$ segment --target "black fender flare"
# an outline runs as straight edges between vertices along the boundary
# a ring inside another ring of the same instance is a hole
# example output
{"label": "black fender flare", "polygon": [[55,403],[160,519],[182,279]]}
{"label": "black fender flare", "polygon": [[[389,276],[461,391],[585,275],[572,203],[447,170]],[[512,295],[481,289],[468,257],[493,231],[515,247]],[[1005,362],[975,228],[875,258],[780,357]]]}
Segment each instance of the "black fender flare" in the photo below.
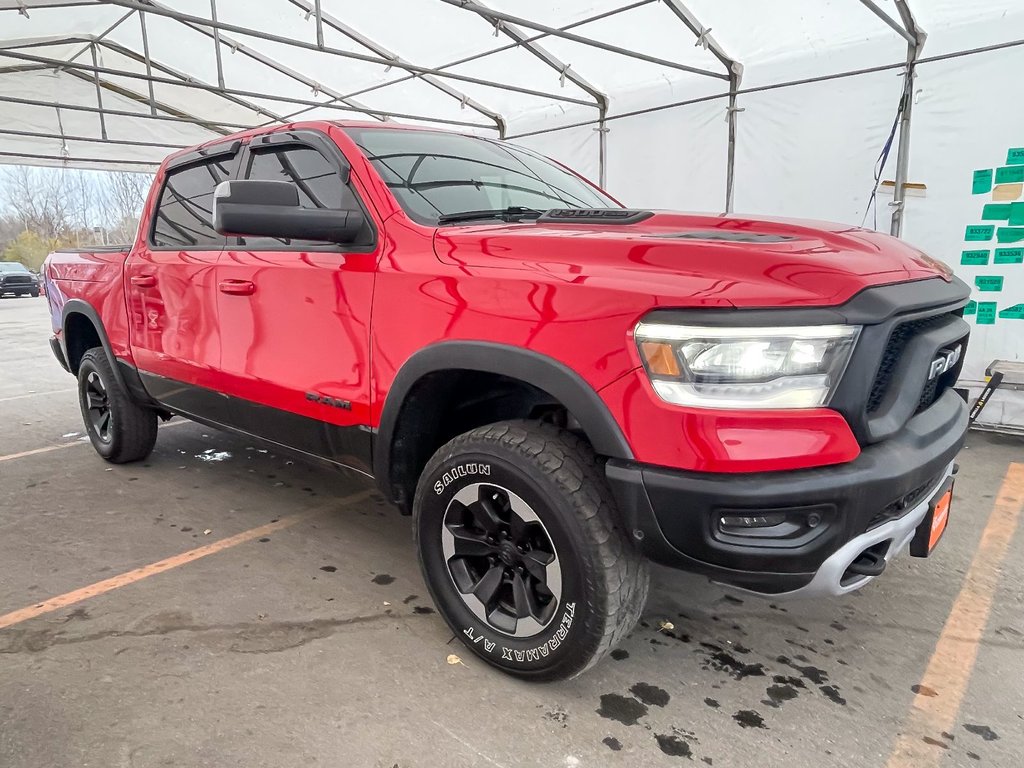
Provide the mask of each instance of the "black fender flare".
{"label": "black fender flare", "polygon": [[[70,369],[72,365],[71,359],[68,353],[67,335],[68,317],[73,314],[79,314],[84,316],[93,324],[101,343],[102,347],[115,374],[119,380],[118,384],[124,385],[117,365],[117,361],[103,323],[98,313],[92,305],[81,299],[69,299],[63,306],[61,314],[61,347]],[[77,376],[76,369],[69,371]]]}
{"label": "black fender flare", "polygon": [[92,305],[81,299],[70,299],[64,305],[61,312],[61,326],[62,330],[60,344],[70,373],[77,376],[77,370],[71,370],[72,364],[67,347],[67,325],[68,317],[73,314],[83,315],[92,323],[119,386],[134,399],[143,404],[153,404],[152,399],[146,391],[134,366],[122,362],[115,356],[103,323],[98,313]]}
{"label": "black fender flare", "polygon": [[564,405],[577,420],[599,455],[628,461],[635,458],[618,424],[597,392],[576,372],[558,360],[531,350],[492,342],[474,341],[448,341],[434,344],[417,351],[402,365],[389,389],[373,444],[373,465],[375,478],[383,490],[391,484],[392,451],[396,427],[403,407],[409,394],[420,380],[429,374],[451,369],[476,371],[499,374],[523,381],[547,393]]}

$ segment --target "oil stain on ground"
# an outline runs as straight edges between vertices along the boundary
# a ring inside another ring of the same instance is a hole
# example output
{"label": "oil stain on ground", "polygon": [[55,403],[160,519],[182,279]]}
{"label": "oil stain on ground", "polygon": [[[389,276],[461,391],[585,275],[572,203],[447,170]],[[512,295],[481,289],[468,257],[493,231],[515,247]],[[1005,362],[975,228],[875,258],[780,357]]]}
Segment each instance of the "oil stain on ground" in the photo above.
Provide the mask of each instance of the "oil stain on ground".
{"label": "oil stain on ground", "polygon": [[388,585],[394,582],[395,578],[388,574],[377,574],[372,580],[373,583],[380,585]]}
{"label": "oil stain on ground", "polygon": [[636,699],[612,693],[600,695],[600,707],[595,711],[602,717],[616,721],[626,725],[636,725],[639,719],[648,713],[648,707]]}
{"label": "oil stain on ground", "polygon": [[607,747],[613,751],[619,751],[623,748],[621,742],[617,739],[613,737],[609,736],[610,737],[605,737],[602,741]]}
{"label": "oil stain on ground", "polygon": [[965,724],[963,727],[970,733],[980,736],[986,741],[992,741],[999,740],[1000,736],[987,725]]}
{"label": "oil stain on ground", "polygon": [[712,669],[731,675],[736,681],[753,676],[765,676],[765,671],[763,665],[759,663],[748,664],[741,661],[721,648],[713,652],[709,658],[707,666]]}
{"label": "oil stain on ground", "polygon": [[776,684],[768,687],[766,690],[767,699],[761,702],[774,708],[779,708],[783,702],[797,698],[798,694],[797,690],[792,685],[786,684]]}
{"label": "oil stain on ground", "polygon": [[742,710],[735,713],[732,717],[742,728],[755,728],[766,729],[763,718],[759,713],[753,710]]}
{"label": "oil stain on ground", "polygon": [[671,756],[692,758],[692,751],[690,745],[684,740],[672,734],[655,734],[655,738],[659,747],[664,754]]}
{"label": "oil stain on ground", "polygon": [[837,687],[833,685],[827,685],[819,687],[819,689],[828,699],[837,704],[844,706],[847,704],[846,699],[841,696]]}
{"label": "oil stain on ground", "polygon": [[779,656],[775,659],[779,663],[788,666],[800,673],[802,677],[816,685],[823,685],[827,683],[829,678],[827,672],[819,668],[810,665],[802,666],[796,663],[786,656]]}
{"label": "oil stain on ground", "polygon": [[630,692],[638,699],[645,704],[661,707],[665,707],[670,702],[670,695],[663,689],[647,683],[642,682],[638,682],[630,688]]}

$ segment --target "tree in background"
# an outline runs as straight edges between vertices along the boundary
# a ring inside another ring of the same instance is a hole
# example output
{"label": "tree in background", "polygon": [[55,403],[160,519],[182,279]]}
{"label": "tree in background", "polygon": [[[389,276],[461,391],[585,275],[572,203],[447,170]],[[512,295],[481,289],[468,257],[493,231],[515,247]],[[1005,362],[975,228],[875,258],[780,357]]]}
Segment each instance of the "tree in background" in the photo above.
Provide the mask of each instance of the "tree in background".
{"label": "tree in background", "polygon": [[48,254],[62,245],[57,238],[44,238],[32,230],[24,230],[6,246],[3,252],[3,261],[14,261],[22,263],[28,268],[35,271],[39,270]]}
{"label": "tree in background", "polygon": [[136,227],[152,177],[147,174],[123,172],[103,172],[14,166],[0,171],[0,260],[19,261],[31,269],[38,269],[49,252],[60,247],[82,247],[112,243],[128,243],[134,238]]}
{"label": "tree in background", "polygon": [[100,186],[100,198],[102,206],[107,213],[107,228],[110,242],[119,243],[130,243],[134,238],[137,230],[139,218],[152,181],[152,175],[126,172],[109,172],[104,179],[106,183]]}

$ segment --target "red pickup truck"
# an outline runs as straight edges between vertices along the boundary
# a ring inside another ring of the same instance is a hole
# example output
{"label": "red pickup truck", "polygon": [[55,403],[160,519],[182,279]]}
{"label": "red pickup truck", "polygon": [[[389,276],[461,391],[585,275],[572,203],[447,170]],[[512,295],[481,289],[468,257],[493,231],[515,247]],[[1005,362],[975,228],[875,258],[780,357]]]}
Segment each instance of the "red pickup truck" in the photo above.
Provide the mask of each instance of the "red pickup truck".
{"label": "red pickup truck", "polygon": [[946,526],[957,454],[968,426],[965,403],[954,389],[970,329],[961,316],[970,291],[941,264],[903,242],[863,229],[829,224],[629,209],[573,172],[526,149],[490,139],[395,125],[307,122],[237,134],[172,156],[161,165],[131,248],[52,253],[44,267],[57,359],[78,378],[81,408],[94,448],[109,462],[139,461],[153,449],[158,421],[176,415],[257,438],[374,478],[387,499],[412,516],[422,572],[442,617],[474,653],[505,672],[532,679],[570,678],[591,666],[631,631],[645,603],[649,560],[694,572],[739,590],[781,597],[840,595],[870,582],[902,548],[926,557]]}

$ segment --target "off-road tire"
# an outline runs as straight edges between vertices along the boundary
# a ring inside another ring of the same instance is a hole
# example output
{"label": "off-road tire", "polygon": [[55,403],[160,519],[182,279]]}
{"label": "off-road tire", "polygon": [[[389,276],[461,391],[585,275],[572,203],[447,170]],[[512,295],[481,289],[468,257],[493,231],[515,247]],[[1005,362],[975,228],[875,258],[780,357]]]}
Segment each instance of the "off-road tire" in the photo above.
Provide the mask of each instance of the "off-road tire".
{"label": "off-road tire", "polygon": [[[152,451],[157,437],[157,412],[138,405],[120,385],[102,348],[96,347],[87,351],[83,356],[79,367],[78,378],[79,400],[86,432],[96,452],[109,463],[119,464],[145,459]],[[104,433],[91,421],[88,392],[92,376],[97,376],[106,394],[106,399],[109,409],[109,422]]]}
{"label": "off-road tire", "polygon": [[[588,444],[571,433],[536,421],[510,421],[481,427],[460,435],[441,447],[428,462],[419,480],[413,507],[415,539],[422,572],[437,608],[458,638],[481,659],[511,675],[538,681],[569,679],[591,668],[633,629],[645,605],[649,583],[649,568],[623,528],[600,463]],[[474,613],[457,586],[441,543],[446,513],[456,494],[477,493],[471,486],[505,488],[532,507],[556,551],[560,574],[560,599],[549,623],[531,637],[513,637]]]}

